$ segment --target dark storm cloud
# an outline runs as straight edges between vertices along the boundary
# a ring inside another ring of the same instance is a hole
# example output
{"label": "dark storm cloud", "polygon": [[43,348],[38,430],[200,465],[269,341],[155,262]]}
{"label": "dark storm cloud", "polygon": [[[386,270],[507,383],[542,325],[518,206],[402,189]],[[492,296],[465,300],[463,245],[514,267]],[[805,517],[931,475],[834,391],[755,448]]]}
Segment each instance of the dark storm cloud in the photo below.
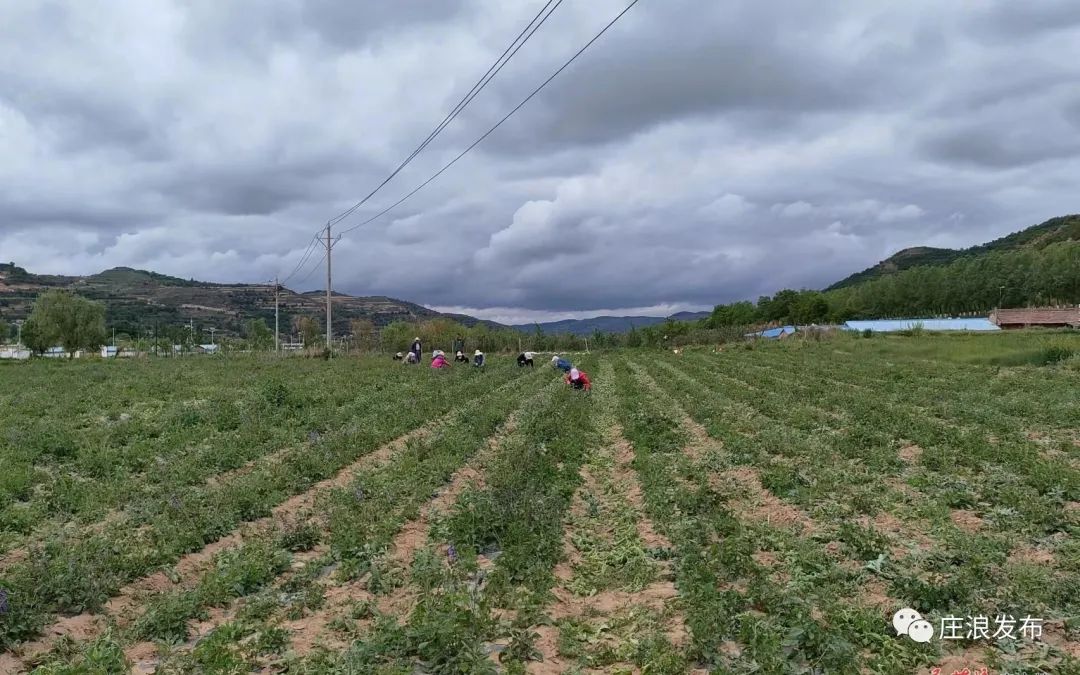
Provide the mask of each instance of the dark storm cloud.
{"label": "dark storm cloud", "polygon": [[393,36],[397,30],[413,26],[437,24],[452,18],[461,12],[465,3],[460,0],[440,0],[436,2],[426,2],[419,0],[405,0],[389,3],[352,3],[335,0],[312,0],[302,3],[300,15],[302,22],[326,40],[342,47],[353,47],[369,35],[381,39]]}
{"label": "dark storm cloud", "polygon": [[[997,40],[1025,40],[1035,34],[1046,33],[1068,32],[1080,25],[1080,5],[1071,0],[1044,0],[1033,3],[1017,3],[1010,0],[996,0],[980,8],[975,8],[973,24],[978,29],[974,35]],[[1064,34],[1062,39],[1069,39]]]}
{"label": "dark storm cloud", "polygon": [[1004,129],[1000,127],[960,125],[956,128],[931,135],[926,141],[924,146],[933,157],[946,161],[958,161],[994,168],[1006,168],[1056,159],[1073,157],[1080,148],[1080,141],[1061,136],[1060,124],[1054,119],[1049,128],[1042,126]]}
{"label": "dark storm cloud", "polygon": [[[629,308],[663,313],[756,296],[786,286],[822,286],[911,245],[966,246],[1076,209],[1074,179],[1080,169],[1080,13],[1075,2],[991,2],[972,7],[928,2],[702,3],[695,0],[644,0],[531,103],[461,162],[398,209],[344,238],[335,250],[337,290],[392,296],[517,320]],[[0,257],[42,272],[90,272],[121,264],[214,281],[260,281],[292,271],[315,230],[366,193],[416,146],[543,3],[425,2],[126,0],[104,12],[84,2],[8,3],[0,6]],[[428,177],[532,90],[624,6],[624,0],[567,0],[516,58],[423,155],[338,229],[358,224]],[[288,282],[302,289],[320,285],[316,257]]]}
{"label": "dark storm cloud", "polygon": [[743,2],[708,4],[679,0],[652,7],[635,29],[620,32],[554,83],[548,96],[519,118],[505,142],[510,151],[519,152],[537,139],[536,127],[543,129],[540,138],[562,145],[607,142],[655,125],[687,118],[726,115],[764,135],[795,125],[814,113],[848,109],[882,100],[918,83],[904,70],[940,57],[946,44],[939,33],[920,26],[902,41],[878,40],[861,31],[831,43],[827,38],[834,17],[812,5],[793,6],[780,13],[759,3]]}

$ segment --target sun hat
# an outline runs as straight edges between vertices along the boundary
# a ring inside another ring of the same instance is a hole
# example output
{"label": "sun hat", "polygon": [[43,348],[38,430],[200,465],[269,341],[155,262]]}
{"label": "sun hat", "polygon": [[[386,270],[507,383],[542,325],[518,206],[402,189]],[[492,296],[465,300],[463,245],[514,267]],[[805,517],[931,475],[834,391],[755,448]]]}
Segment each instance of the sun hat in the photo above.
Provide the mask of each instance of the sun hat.
{"label": "sun hat", "polygon": [[579,379],[580,375],[580,371],[576,368],[572,368],[569,373],[571,380],[575,380]]}

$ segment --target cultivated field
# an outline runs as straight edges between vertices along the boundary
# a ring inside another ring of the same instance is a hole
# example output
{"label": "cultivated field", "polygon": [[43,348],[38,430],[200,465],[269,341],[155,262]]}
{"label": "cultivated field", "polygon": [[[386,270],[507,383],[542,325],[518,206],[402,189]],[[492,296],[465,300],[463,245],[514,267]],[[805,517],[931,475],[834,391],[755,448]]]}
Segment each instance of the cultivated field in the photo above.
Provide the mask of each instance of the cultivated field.
{"label": "cultivated field", "polygon": [[[595,383],[591,396],[565,390],[552,368],[520,371],[509,357],[496,357],[484,373],[460,366],[444,374],[379,360],[168,359],[155,361],[0,364],[0,672],[89,673],[123,672],[458,673],[910,673],[985,668],[994,673],[1080,673],[1080,373],[1073,360],[1041,367],[1037,336],[997,335],[823,340],[668,352],[626,351],[580,357]],[[947,617],[990,617],[990,638],[917,642],[892,630],[893,613],[912,606],[936,627]],[[1016,640],[994,635],[996,616],[1016,617]],[[1023,617],[1043,619],[1039,640],[1019,635]]]}

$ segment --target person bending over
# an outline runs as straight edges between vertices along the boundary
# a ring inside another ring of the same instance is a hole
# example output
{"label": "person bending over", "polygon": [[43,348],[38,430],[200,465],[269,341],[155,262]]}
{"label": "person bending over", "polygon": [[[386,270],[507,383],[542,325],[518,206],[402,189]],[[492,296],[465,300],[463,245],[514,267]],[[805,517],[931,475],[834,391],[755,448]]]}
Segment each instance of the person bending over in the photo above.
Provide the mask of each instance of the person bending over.
{"label": "person bending over", "polygon": [[565,373],[569,373],[573,365],[568,361],[556,355],[552,357],[551,365],[556,368],[563,371]]}
{"label": "person bending over", "polygon": [[591,382],[585,372],[573,367],[565,377],[565,382],[574,389],[589,391],[591,390]]}
{"label": "person bending over", "polygon": [[435,369],[450,368],[450,362],[445,358],[445,354],[440,350],[435,350],[431,364],[431,368]]}

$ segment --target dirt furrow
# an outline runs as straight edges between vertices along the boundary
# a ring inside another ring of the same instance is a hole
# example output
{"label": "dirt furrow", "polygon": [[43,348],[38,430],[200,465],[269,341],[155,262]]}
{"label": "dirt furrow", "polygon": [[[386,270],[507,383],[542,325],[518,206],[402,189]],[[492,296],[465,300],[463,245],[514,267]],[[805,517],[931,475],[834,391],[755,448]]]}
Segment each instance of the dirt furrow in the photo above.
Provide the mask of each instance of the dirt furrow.
{"label": "dirt furrow", "polygon": [[[386,596],[374,597],[367,589],[368,577],[366,576],[336,585],[330,577],[318,582],[323,588],[324,596],[322,607],[305,617],[283,622],[281,626],[290,632],[293,651],[299,655],[307,654],[317,645],[338,649],[346,645],[328,629],[334,620],[342,616],[357,601],[375,601],[383,613],[395,613],[395,607],[402,616],[407,616],[411,596],[406,596],[404,589],[399,589]],[[469,485],[482,484],[482,467],[485,461],[505,438],[516,430],[519,412],[515,412],[509,416],[487,443],[481,453],[454,474],[444,489],[422,508],[420,517],[403,525],[388,548],[387,562],[407,567],[413,555],[426,542],[432,519],[436,514],[445,511]],[[208,620],[193,625],[194,640],[189,641],[182,649],[190,649],[202,637],[234,618],[243,600],[237,600],[229,608],[217,612]],[[307,555],[306,560],[316,559],[328,551],[326,546],[320,545]],[[528,406],[534,401],[534,397],[523,405]]]}
{"label": "dirt furrow", "polygon": [[[297,445],[289,445],[277,449],[267,454],[250,459],[239,466],[221,473],[209,476],[204,480],[202,485],[207,488],[225,485],[250,473],[261,464],[272,464],[290,452],[296,449]],[[111,508],[101,517],[94,521],[79,526],[80,533],[84,535],[103,532],[109,526],[118,524],[126,515],[126,507]],[[38,535],[30,542],[9,550],[0,556],[0,574],[14,565],[25,561],[29,556],[29,547],[38,542],[43,535]],[[132,482],[140,480],[139,474],[131,477]]]}
{"label": "dirt furrow", "polygon": [[18,653],[22,659],[31,659],[49,651],[61,638],[68,637],[77,640],[89,640],[102,633],[110,619],[122,626],[129,625],[136,617],[143,596],[192,586],[212,564],[216,555],[249,539],[296,520],[295,516],[311,510],[318,495],[326,491],[347,485],[356,471],[386,463],[409,442],[422,439],[453,417],[453,412],[443,417],[435,425],[417,428],[365,455],[341,470],[337,474],[314,485],[306,491],[291,497],[273,508],[271,515],[249,522],[201,549],[181,557],[171,568],[172,574],[159,571],[135,581],[121,589],[118,594],[107,602],[102,613],[87,613],[61,618],[43,632],[43,637],[20,646]]}
{"label": "dirt furrow", "polygon": [[[373,596],[367,589],[367,575],[359,579],[338,585],[327,582],[326,600],[319,610],[301,619],[285,622],[282,626],[291,632],[292,650],[299,655],[305,654],[318,644],[339,648],[344,645],[333,637],[326,628],[356,600],[373,600],[381,613],[396,616],[399,622],[405,622],[417,596],[407,583],[385,595]],[[432,520],[451,507],[461,493],[470,486],[483,484],[483,467],[498,448],[517,428],[518,413],[513,413],[487,442],[484,448],[464,466],[454,473],[450,480],[440,492],[421,508],[419,517],[404,524],[395,536],[387,550],[386,562],[407,569],[413,557],[427,542]]]}
{"label": "dirt furrow", "polygon": [[[574,523],[595,522],[584,497],[587,493],[600,501],[600,513],[612,513],[622,500],[635,514],[634,529],[642,546],[651,550],[671,548],[671,542],[657,530],[646,514],[642,487],[633,468],[634,450],[613,418],[615,392],[608,389],[613,378],[609,367],[596,390],[607,402],[604,418],[604,443],[581,469],[582,482],[573,498],[563,534],[564,559],[555,568],[556,585],[551,591],[556,600],[547,606],[546,613],[553,622],[568,619],[604,620],[625,612],[644,609],[664,618],[666,638],[677,648],[684,647],[688,637],[685,618],[673,603],[678,597],[669,562],[657,563],[657,578],[642,588],[605,588],[589,595],[579,595],[570,590],[570,584],[583,558],[575,543],[581,534]],[[537,637],[535,645],[543,660],[528,663],[527,672],[539,675],[566,672],[578,665],[563,658],[558,651],[559,628],[556,624],[533,626]],[[599,534],[604,545],[614,545],[613,528],[605,525]],[[626,664],[619,664],[617,672],[626,672]]]}

